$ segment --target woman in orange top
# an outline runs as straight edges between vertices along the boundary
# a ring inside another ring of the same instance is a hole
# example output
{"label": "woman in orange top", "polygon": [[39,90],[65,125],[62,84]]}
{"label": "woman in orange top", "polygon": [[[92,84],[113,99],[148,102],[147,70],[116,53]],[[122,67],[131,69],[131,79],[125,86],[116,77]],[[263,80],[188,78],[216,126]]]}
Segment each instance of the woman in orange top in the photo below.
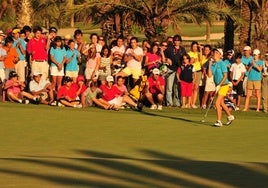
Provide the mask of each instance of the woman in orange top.
{"label": "woman in orange top", "polygon": [[15,71],[15,65],[19,59],[19,56],[15,48],[13,48],[13,42],[14,42],[12,38],[13,37],[7,37],[5,40],[5,44],[4,48],[6,51],[7,55],[4,61],[5,71],[5,77],[8,78],[11,71]]}

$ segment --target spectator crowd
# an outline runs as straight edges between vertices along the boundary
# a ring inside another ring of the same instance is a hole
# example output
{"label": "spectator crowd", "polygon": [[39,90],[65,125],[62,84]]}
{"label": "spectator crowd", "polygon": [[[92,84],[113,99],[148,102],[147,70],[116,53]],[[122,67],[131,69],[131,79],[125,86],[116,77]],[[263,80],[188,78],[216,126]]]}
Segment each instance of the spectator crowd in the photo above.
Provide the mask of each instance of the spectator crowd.
{"label": "spectator crowd", "polygon": [[[255,110],[267,113],[268,109],[267,99],[268,95],[268,52],[261,54],[259,49],[253,49],[249,46],[245,46],[242,52],[236,52],[232,49],[225,52],[220,48],[213,48],[209,45],[200,44],[193,40],[189,52],[183,46],[181,35],[175,35],[164,40],[151,42],[144,40],[140,43],[136,36],[119,37],[108,44],[104,37],[94,33],[90,35],[89,42],[84,41],[83,32],[79,29],[75,30],[73,34],[69,34],[63,37],[57,35],[57,28],[52,27],[45,33],[40,26],[33,27],[25,26],[21,28],[14,27],[8,34],[0,30],[0,66],[1,100],[22,103],[44,104],[54,106],[63,106],[79,108],[90,106],[96,106],[108,110],[117,110],[125,108],[141,109],[144,105],[153,110],[162,110],[164,106],[196,109],[197,108],[207,109],[210,105],[215,96],[223,96],[217,98],[215,102],[218,118],[215,124],[221,126],[221,110],[226,111],[228,123],[234,120],[230,110],[249,110],[252,97],[256,97],[256,105]],[[241,100],[244,96],[246,100]]]}

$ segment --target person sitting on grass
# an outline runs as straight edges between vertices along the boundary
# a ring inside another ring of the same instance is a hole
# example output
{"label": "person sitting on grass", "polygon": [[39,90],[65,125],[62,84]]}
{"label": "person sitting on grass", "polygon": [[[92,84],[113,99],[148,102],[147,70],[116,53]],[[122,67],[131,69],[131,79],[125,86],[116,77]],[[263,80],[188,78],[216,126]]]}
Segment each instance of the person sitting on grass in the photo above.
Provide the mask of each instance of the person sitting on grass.
{"label": "person sitting on grass", "polygon": [[[11,71],[9,74],[9,80],[7,80],[4,86],[4,90],[7,90],[7,97],[12,101],[14,101],[20,103],[28,104],[30,99],[37,104],[40,102],[41,98],[33,95],[29,93],[24,91],[25,87],[25,84],[22,82],[18,80],[18,75],[15,71]],[[26,98],[28,99],[25,99]]]}
{"label": "person sitting on grass", "polygon": [[99,107],[107,110],[112,109],[113,109],[114,105],[109,104],[109,103],[101,98],[98,98],[101,96],[102,92],[98,87],[98,86],[97,82],[95,82],[91,81],[90,83],[89,81],[89,86],[83,94],[84,97],[82,97],[82,105],[83,107],[87,107],[90,106],[90,107],[95,105]]}
{"label": "person sitting on grass", "polygon": [[[161,74],[160,73],[159,69],[155,68],[152,70],[152,74],[148,79],[146,84],[145,95],[145,96],[150,103],[151,105],[150,109],[155,110],[155,109],[162,110],[162,105],[164,96],[165,88],[165,81],[163,77],[159,75]],[[156,103],[157,101],[158,105],[157,107]]]}
{"label": "person sitting on grass", "polygon": [[228,111],[236,110],[234,111],[238,110],[235,104],[236,104],[237,96],[238,98],[237,92],[233,90],[233,86],[232,82],[229,82],[229,89],[227,94],[225,98],[224,97],[224,102],[228,108],[230,110]]}
{"label": "person sitting on grass", "polygon": [[73,81],[71,77],[66,76],[64,79],[64,85],[59,88],[57,95],[58,105],[60,106],[64,106],[78,108],[82,108],[82,105],[80,104],[80,100],[78,96],[79,92],[80,93],[79,89],[77,92],[77,88],[73,83]]}
{"label": "person sitting on grass", "polygon": [[36,97],[40,96],[41,98],[41,99],[40,103],[43,104],[55,106],[56,104],[56,102],[54,100],[54,96],[52,87],[50,82],[47,80],[42,79],[42,75],[41,72],[34,72],[33,74],[33,78],[30,82],[29,85],[29,89],[32,95]]}
{"label": "person sitting on grass", "polygon": [[114,80],[113,76],[107,76],[106,81],[107,81],[105,85],[101,85],[100,88],[102,90],[103,94],[102,99],[108,102],[109,104],[114,105],[113,109],[116,110],[117,110],[122,107],[123,104],[126,103],[130,105],[132,107],[137,108],[137,104],[127,95],[122,94],[122,91],[119,90],[117,86],[114,85]]}

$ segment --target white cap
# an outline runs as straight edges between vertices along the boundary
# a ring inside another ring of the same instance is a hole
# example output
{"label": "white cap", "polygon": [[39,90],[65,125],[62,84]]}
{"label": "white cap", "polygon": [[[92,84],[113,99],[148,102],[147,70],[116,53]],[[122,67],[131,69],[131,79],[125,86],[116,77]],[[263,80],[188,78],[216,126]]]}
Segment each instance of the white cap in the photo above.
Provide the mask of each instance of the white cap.
{"label": "white cap", "polygon": [[243,50],[246,51],[251,50],[251,47],[249,46],[245,46]]}
{"label": "white cap", "polygon": [[217,48],[213,50],[219,52],[222,57],[223,55],[223,50],[221,48]]}
{"label": "white cap", "polygon": [[230,82],[228,83],[229,87],[233,87],[233,86],[232,82]]}
{"label": "white cap", "polygon": [[253,54],[254,55],[259,55],[260,54],[260,50],[256,49],[254,49]]}
{"label": "white cap", "polygon": [[106,79],[107,82],[114,82],[114,80],[113,76],[107,76]]}
{"label": "white cap", "polygon": [[42,75],[42,73],[40,72],[34,72],[33,75],[34,76]]}
{"label": "white cap", "polygon": [[160,73],[159,69],[155,68],[152,70],[152,73],[155,75],[159,75]]}

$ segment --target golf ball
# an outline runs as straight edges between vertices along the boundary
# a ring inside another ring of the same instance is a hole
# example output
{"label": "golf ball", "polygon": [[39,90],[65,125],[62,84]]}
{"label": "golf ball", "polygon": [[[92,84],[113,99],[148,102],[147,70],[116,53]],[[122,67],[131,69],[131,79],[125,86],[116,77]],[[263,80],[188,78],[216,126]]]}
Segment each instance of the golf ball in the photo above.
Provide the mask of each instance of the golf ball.
{"label": "golf ball", "polygon": [[205,120],[201,120],[201,122],[205,122]]}

